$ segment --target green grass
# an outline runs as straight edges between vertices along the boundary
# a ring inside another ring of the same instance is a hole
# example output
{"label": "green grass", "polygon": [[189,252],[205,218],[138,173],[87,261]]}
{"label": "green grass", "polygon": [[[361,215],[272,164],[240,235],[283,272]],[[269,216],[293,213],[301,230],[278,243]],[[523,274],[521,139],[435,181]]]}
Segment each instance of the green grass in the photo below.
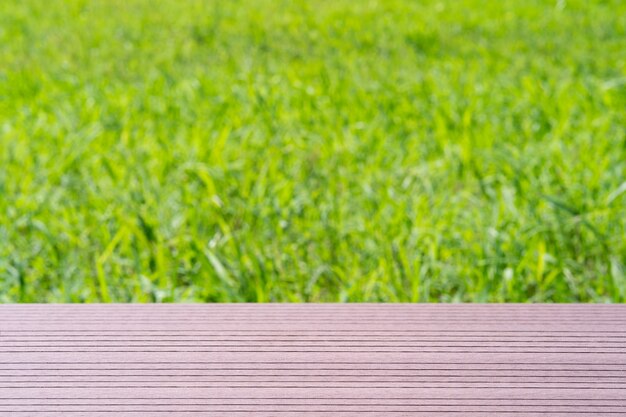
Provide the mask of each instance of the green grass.
{"label": "green grass", "polygon": [[626,302],[626,2],[619,0],[499,1],[459,0],[431,1],[395,0],[89,0],[81,1],[5,0],[0,3],[0,302],[193,301],[477,301]]}

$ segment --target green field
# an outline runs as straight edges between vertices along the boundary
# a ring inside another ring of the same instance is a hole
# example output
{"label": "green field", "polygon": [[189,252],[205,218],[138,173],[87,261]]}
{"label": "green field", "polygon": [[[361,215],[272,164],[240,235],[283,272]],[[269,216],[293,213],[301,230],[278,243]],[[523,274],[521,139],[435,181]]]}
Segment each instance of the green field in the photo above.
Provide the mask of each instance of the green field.
{"label": "green field", "polygon": [[5,0],[0,3],[0,302],[343,301],[626,302],[626,2],[620,0],[498,1],[460,0],[430,1],[394,0],[87,0],[81,1]]}

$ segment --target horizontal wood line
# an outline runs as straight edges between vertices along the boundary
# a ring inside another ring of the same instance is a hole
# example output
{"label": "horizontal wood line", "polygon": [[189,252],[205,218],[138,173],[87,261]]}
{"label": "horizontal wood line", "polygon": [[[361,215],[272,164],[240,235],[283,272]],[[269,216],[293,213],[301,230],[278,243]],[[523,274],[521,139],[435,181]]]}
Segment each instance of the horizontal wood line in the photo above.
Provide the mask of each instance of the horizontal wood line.
{"label": "horizontal wood line", "polygon": [[186,347],[190,346],[201,347],[284,347],[288,346],[297,347],[322,347],[326,345],[336,347],[479,347],[525,347],[604,348],[626,348],[626,341],[606,340],[543,340],[529,339],[525,340],[477,339],[467,340],[459,339],[455,340],[451,339],[410,339],[404,340],[382,339],[347,339],[341,340],[315,339],[267,339],[263,340],[255,339],[232,339],[228,340],[192,339],[183,339],[179,340],[171,339],[115,339],[107,340],[103,339],[93,340],[84,339],[80,340],[69,339],[48,341],[42,340],[33,341],[23,340],[6,340],[0,336],[0,347],[8,347],[31,348],[44,346],[49,347],[117,347],[122,346],[133,347],[160,347],[164,346],[173,347]]}
{"label": "horizontal wood line", "polygon": [[[308,414],[313,413],[337,413],[337,410],[272,410],[242,409],[232,410],[224,409],[222,410],[209,410],[213,413],[244,413],[248,414],[261,412],[264,413],[304,413]],[[9,410],[2,412],[17,413],[27,413],[31,414],[36,413],[48,413],[52,412],[59,413],[114,413],[118,414],[121,411],[101,410],[51,410],[47,411],[35,410]],[[462,411],[448,410],[444,411],[420,410],[411,410],[411,413],[416,414],[450,413],[469,414],[485,414],[485,411]],[[389,410],[379,411],[357,410],[342,410],[341,413],[351,413],[366,414],[379,413],[406,413],[408,410]],[[577,411],[569,411],[565,414],[595,415],[618,414],[623,415],[623,411],[603,411],[599,412]],[[171,410],[148,410],[123,410],[124,413],[171,413],[175,411]],[[555,414],[562,415],[563,411],[554,411],[532,410],[533,414],[539,414],[546,415]],[[504,410],[497,412],[501,414],[528,414],[528,411],[518,410]],[[187,413],[185,414],[198,413],[206,414],[207,410],[176,410],[176,414]]]}
{"label": "horizontal wood line", "polygon": [[0,340],[14,342],[86,341],[154,341],[156,336],[162,341],[258,341],[262,342],[275,341],[291,342],[296,341],[325,341],[329,342],[356,341],[394,341],[469,342],[475,341],[480,342],[491,342],[496,341],[511,342],[571,342],[580,341],[584,342],[617,343],[626,342],[626,336],[599,336],[589,335],[567,336],[541,336],[531,335],[523,336],[491,335],[487,333],[474,335],[463,335],[457,336],[453,334],[437,335],[354,335],[354,337],[325,335],[238,335],[231,337],[220,335],[212,336],[203,334],[179,336],[154,334],[149,339],[147,335],[104,334],[98,335],[76,335],[72,334],[49,336],[11,336],[0,334]]}
{"label": "horizontal wood line", "polygon": [[[626,382],[602,381],[589,380],[581,381],[560,381],[556,377],[554,381],[525,381],[522,383],[533,384],[562,384],[618,386],[626,386]],[[36,379],[35,380],[19,381],[4,381],[13,384],[67,384],[73,386],[77,384],[99,384],[115,382],[120,380],[93,380],[67,381],[43,381]],[[357,383],[365,384],[376,383],[394,384],[411,383],[422,383],[422,381],[398,381],[381,379],[372,381],[364,381],[359,378],[354,380],[337,380],[331,381],[338,384]],[[492,379],[484,379],[477,381],[462,381],[464,385],[483,384],[514,384],[517,382],[505,381],[500,381]],[[257,380],[249,381],[233,381],[241,384],[272,383],[276,384],[295,381]],[[228,382],[228,380],[209,380],[204,380],[182,381],[188,384],[213,383],[218,384]],[[123,383],[130,384],[158,383],[161,381],[145,380],[140,380],[134,381],[122,380]],[[329,382],[328,379],[322,379],[316,380],[306,379],[303,383],[309,384],[316,383],[322,384]],[[457,383],[460,381],[444,381],[430,380],[424,382],[440,384]]]}
{"label": "horizontal wood line", "polygon": [[[507,382],[501,384],[495,383],[490,386],[474,386],[470,384],[464,385],[448,385],[445,383],[436,386],[418,385],[406,385],[402,386],[390,385],[369,385],[364,383],[363,386],[323,385],[247,385],[243,384],[237,385],[227,385],[223,384],[218,386],[210,385],[123,385],[96,386],[98,388],[108,388],[121,389],[134,388],[138,389],[149,388],[169,388],[173,389],[212,388],[242,388],[275,389],[311,389],[315,388],[334,389],[380,389],[384,388],[405,389],[440,389],[444,388],[449,389],[478,388],[491,389],[495,386],[506,384],[508,388],[519,389],[540,389],[561,390],[572,389],[575,387],[567,386],[546,386],[542,383],[534,386],[529,385],[519,386]],[[25,386],[0,385],[0,388],[7,389],[46,389],[88,388],[79,385],[67,386],[34,385]],[[582,386],[576,386],[575,390],[623,390],[624,388],[609,386],[600,387]]]}
{"label": "horizontal wood line", "polygon": [[[487,372],[512,371],[537,372],[546,371],[571,372],[603,372],[607,369],[580,369],[544,368],[539,369],[519,368],[425,368],[283,368],[284,370],[301,371],[309,370],[318,371],[326,370],[339,371],[339,370],[356,372],[357,371],[414,371],[483,371]],[[12,368],[0,369],[0,372],[17,370],[24,371],[128,371],[155,371],[166,370],[170,371],[174,370],[187,371],[212,371],[216,370],[223,371],[227,370],[238,371],[248,371],[277,370],[274,368],[175,368],[169,367],[167,368],[17,368],[19,369]],[[620,371],[623,369],[609,369],[612,371]],[[288,376],[281,374],[276,374],[276,376]],[[12,376],[3,373],[1,376]]]}
{"label": "horizontal wood line", "polygon": [[[113,312],[109,315],[102,315],[86,314],[82,312],[75,312],[81,316],[80,320],[124,320],[128,318],[135,320],[166,320],[170,321],[187,319],[216,321],[228,320],[228,321],[252,319],[257,321],[262,320],[282,320],[289,318],[306,321],[310,319],[317,320],[338,320],[343,319],[407,321],[414,320],[423,320],[450,321],[454,320],[465,321],[478,318],[486,318],[490,321],[516,321],[520,320],[525,321],[533,320],[548,321],[624,321],[624,318],[616,318],[616,313],[606,314],[558,314],[548,313],[540,315],[518,314],[494,314],[490,312],[452,315],[448,314],[410,314],[392,315],[383,313],[372,315],[367,315],[343,313],[321,315],[313,313],[293,314],[260,315],[253,312],[249,314],[227,314],[223,315],[207,314],[160,314],[142,315],[131,312],[124,314],[118,314]],[[0,319],[0,321],[13,321],[21,319],[28,320],[70,320],[67,314],[48,314],[42,313],[37,315],[21,314],[15,314],[16,318]]]}
{"label": "horizontal wood line", "polygon": [[[104,397],[0,397],[3,400],[168,400],[172,399],[187,400],[207,400],[206,397]],[[435,401],[439,400],[452,401],[470,400],[475,401],[515,401],[528,400],[527,396],[523,398],[499,397],[465,397],[461,398],[441,397],[385,397],[384,400],[396,400],[400,401],[413,400]],[[225,400],[229,399],[236,400],[334,400],[363,400],[363,397],[295,397],[290,396],[286,397],[232,397],[210,397],[216,400]],[[536,400],[543,401],[578,401],[583,402],[592,401],[619,401],[626,402],[626,399],[620,400],[605,398],[578,398],[567,398],[549,399],[541,398]]]}
{"label": "horizontal wood line", "polygon": [[[504,323],[517,325],[522,324],[551,323],[568,324],[566,323],[582,324],[626,323],[626,319],[614,319],[610,320],[606,319],[582,320],[556,320],[555,318],[543,320],[517,320],[510,318],[504,318],[500,320],[483,320],[479,317],[475,317],[464,320],[434,319],[375,319],[365,319],[367,323],[378,322],[386,324],[402,323],[421,324],[420,322],[453,324],[458,323],[475,323],[479,319],[481,325],[497,324]],[[135,319],[128,319],[120,318],[116,320],[115,317],[98,319],[52,319],[47,317],[38,319],[26,319],[22,318],[10,319],[0,319],[0,323],[22,323],[27,322],[46,323],[51,322],[58,326],[65,323],[100,324],[106,319],[107,325],[116,324],[117,320],[120,324],[137,323],[143,324],[158,323],[166,323],[205,324],[229,322],[240,322],[244,319],[234,319],[230,318],[218,319],[158,319],[152,318],[143,320]],[[331,319],[301,319],[290,317],[286,317],[274,320],[266,320],[255,318],[245,318],[245,323],[257,323],[270,324],[274,321],[279,324],[283,324],[287,319],[290,323],[297,322],[301,322],[309,324],[322,324],[326,325],[334,323],[347,324],[364,324],[362,320],[343,320],[339,318]]]}
{"label": "horizontal wood line", "polygon": [[118,333],[122,335],[129,333],[136,333],[140,334],[147,333],[151,334],[156,333],[212,334],[229,333],[245,334],[254,333],[270,334],[283,333],[293,334],[294,332],[301,333],[307,333],[312,335],[332,333],[389,334],[397,333],[395,334],[435,333],[439,334],[472,333],[490,334],[494,333],[527,334],[548,334],[552,335],[559,334],[579,334],[626,335],[626,331],[608,330],[534,330],[472,329],[435,330],[429,329],[381,330],[329,329],[319,330],[300,329],[296,330],[265,329],[261,331],[257,329],[242,329],[234,330],[230,329],[216,330],[191,330],[169,329],[165,330],[161,329],[157,330],[137,329],[128,330],[120,329],[100,329],[96,331],[73,329],[52,329],[40,330],[36,329],[28,330],[0,330],[1,334],[20,333],[79,333],[83,334],[87,333],[102,334]]}
{"label": "horizontal wood line", "polygon": [[624,322],[626,318],[620,317],[615,314],[605,315],[599,315],[591,314],[575,316],[568,314],[547,314],[543,316],[515,315],[508,314],[496,315],[486,312],[482,314],[465,314],[454,316],[449,316],[444,314],[428,315],[418,315],[410,314],[394,315],[382,314],[370,316],[363,316],[356,314],[331,314],[323,316],[308,313],[298,314],[283,314],[272,316],[264,316],[254,313],[239,316],[230,314],[222,315],[215,315],[207,314],[197,315],[179,314],[151,315],[139,316],[135,314],[117,315],[113,313],[107,316],[91,315],[77,312],[74,316],[70,314],[56,315],[44,314],[33,316],[14,314],[7,317],[0,318],[0,322],[27,321],[70,321],[74,322],[110,320],[121,321],[163,321],[178,322],[182,320],[187,321],[220,322],[226,321],[238,322],[242,320],[261,321],[284,321],[285,319],[310,322],[321,321],[348,321],[352,322],[365,321],[403,322],[422,321],[449,322],[458,321],[465,322],[483,318],[487,322],[556,322]]}
{"label": "horizontal wood line", "polygon": [[[416,408],[422,409],[429,408],[436,408],[440,410],[429,410],[447,412],[446,408],[453,409],[464,407],[482,408],[486,411],[504,411],[511,409],[505,404],[447,404],[443,403],[433,404],[370,404],[366,403],[344,404],[331,403],[327,404],[293,403],[278,404],[274,403],[267,403],[263,404],[253,403],[200,403],[196,404],[180,403],[161,404],[143,403],[116,403],[105,405],[109,407],[149,407],[170,408],[173,412],[183,411],[180,407],[190,408],[205,407],[254,407],[259,411],[265,411],[259,407],[268,406],[279,407],[283,409],[289,407],[309,407],[313,405],[317,407],[331,407],[341,412],[360,407],[371,407],[401,409],[412,412]],[[568,409],[577,408],[600,409],[605,408],[619,410],[626,408],[624,405],[598,404],[586,406],[574,405],[546,404],[524,404],[520,407],[533,409],[542,408],[546,411],[569,411]],[[27,404],[6,404],[0,405],[0,413],[12,410],[3,410],[3,408],[14,407],[38,409],[42,411],[56,411],[53,407],[59,408],[64,407],[90,407],[87,411],[97,411],[92,409],[98,407],[102,408],[103,404],[69,403],[64,403],[40,405],[28,405]],[[209,408],[201,411],[214,411]],[[293,411],[308,411],[298,409]],[[116,410],[122,412],[127,410]]]}
{"label": "horizontal wood line", "polygon": [[[44,375],[2,374],[1,377],[10,378],[27,378],[34,377],[38,378],[61,377],[75,378],[94,377],[114,377],[118,378],[157,377],[261,377],[344,377],[357,376],[361,378],[387,377],[408,378],[425,378],[429,377],[438,378],[476,378],[489,376],[490,377],[523,378],[583,378],[601,379],[605,378],[618,379],[626,379],[626,375],[557,375],[551,374],[529,375],[510,373],[506,375],[464,374],[388,374],[376,375],[360,374],[350,375],[345,373],[333,374],[311,374],[307,373],[295,374],[206,374],[138,374],[134,375],[124,374],[94,374],[90,373],[74,374],[61,374],[57,373],[53,375]],[[311,369],[317,371],[319,369]]]}
{"label": "horizontal wood line", "polygon": [[[125,364],[129,363],[140,364],[226,364],[298,364],[340,364],[344,365],[359,364],[380,364],[382,361],[330,361],[65,361],[18,361],[0,362],[0,364],[66,364],[72,365],[81,364]],[[601,366],[626,365],[626,362],[622,363],[571,362],[520,362],[516,361],[504,362],[443,362],[421,361],[417,362],[413,361],[390,361],[383,363],[398,365],[414,365],[418,364],[427,365],[451,365],[455,364],[462,365],[555,365],[594,366],[594,365]]]}
{"label": "horizontal wood line", "polygon": [[626,339],[626,332],[563,332],[556,330],[543,332],[539,331],[505,331],[496,329],[478,330],[458,330],[440,331],[412,330],[408,331],[358,330],[303,330],[275,331],[267,330],[263,332],[249,332],[209,331],[189,330],[179,332],[173,329],[149,330],[120,330],[103,330],[99,331],[81,330],[70,330],[19,332],[0,330],[4,338],[25,338],[30,341],[33,337],[42,339],[71,337],[75,338],[110,337],[120,337],[129,338],[162,336],[162,337],[185,338],[207,337],[214,338],[229,338],[233,337],[250,338],[256,337],[261,338],[283,337],[288,338],[315,338],[319,337],[338,338],[352,337],[403,338],[421,337],[426,338],[455,337],[469,337],[480,338],[493,337],[519,339],[539,337],[545,339],[605,338],[620,339]]}
{"label": "horizontal wood line", "polygon": [[[353,407],[360,406],[383,407],[395,406],[400,407],[462,407],[466,406],[481,407],[507,407],[513,404],[504,401],[499,404],[490,404],[478,399],[466,398],[470,402],[462,403],[462,402],[451,404],[447,398],[446,402],[436,403],[405,403],[397,404],[398,399],[389,399],[390,403],[369,403],[365,402],[355,403],[336,403],[338,402],[324,403],[316,402],[313,404],[309,401],[287,403],[281,402],[250,402],[246,403],[236,402],[231,403],[227,402],[198,403],[190,402],[168,402],[160,404],[152,402],[140,403],[129,402],[125,403],[108,403],[104,404],[84,403],[74,403],[64,402],[40,404],[6,403],[0,405],[0,412],[3,407],[21,407],[25,406],[39,408],[57,406],[82,406],[93,407],[105,405],[110,406],[160,406],[164,407],[175,406],[195,407],[202,406],[305,406],[311,405],[329,407]],[[578,408],[582,407],[595,408],[626,408],[625,402],[617,403],[593,404],[594,399],[584,400],[586,404],[558,404],[542,403],[524,402],[522,407],[535,408],[543,407],[548,408]],[[166,398],[163,400],[183,400],[179,398]],[[472,401],[481,401],[481,404],[472,403]],[[24,399],[31,401],[39,399]],[[268,400],[272,398],[265,398],[261,400]],[[519,402],[513,401],[514,404]],[[486,401],[493,401],[489,399]]]}
{"label": "horizontal wood line", "polygon": [[[485,344],[467,345],[429,345],[416,343],[399,345],[393,344],[377,344],[329,345],[338,347],[379,348],[482,348],[486,347],[493,348],[508,348],[512,347],[521,348],[539,348],[554,349],[558,348],[579,349],[626,349],[626,345],[596,346],[574,345],[574,346],[553,344],[554,345],[530,344],[514,344],[498,345],[490,344],[498,342],[485,342]],[[312,348],[323,347],[321,340],[320,343],[302,344],[287,343],[285,344],[267,343],[261,344],[227,344],[223,343],[209,344],[191,344],[187,345],[177,344],[160,344],[156,343],[136,344],[96,344],[90,345],[82,344],[78,345],[74,344],[61,345],[57,344],[43,345],[58,348],[80,347],[83,348],[111,348],[120,347],[137,348],[148,347],[152,348],[169,347],[178,347],[182,348],[193,347],[226,347],[230,348],[239,347],[254,348],[258,347],[269,348],[284,348],[293,347]],[[40,345],[22,344],[18,345],[6,344],[0,342],[0,347],[5,348],[22,348],[26,349],[34,347],[41,347]]]}
{"label": "horizontal wood line", "polygon": [[0,349],[0,353],[95,353],[93,352],[102,353],[486,353],[533,354],[537,353],[546,354],[584,354],[588,355],[599,354],[613,354],[626,355],[626,351],[617,352],[615,351],[595,351],[591,352],[586,350],[551,351],[539,350],[473,350],[469,351],[465,350],[314,350],[312,349],[304,350],[220,350],[216,349],[212,350],[113,350],[92,349],[84,350],[80,349],[66,350],[55,350],[51,349],[45,350],[6,350]]}
{"label": "horizontal wood line", "polygon": [[[172,403],[172,402],[157,404],[150,402],[145,403],[107,403],[106,406],[146,406],[163,407],[182,406],[187,407],[210,406],[276,406],[284,407],[295,406],[310,406],[311,404],[306,402],[298,403],[278,403],[274,402],[262,403],[255,402],[251,403]],[[399,408],[404,407],[408,408],[413,407],[460,407],[467,406],[474,407],[478,406],[477,404],[465,403],[451,404],[447,402],[445,403],[434,403],[394,404]],[[314,406],[337,407],[357,407],[361,406],[376,407],[390,407],[389,403],[322,403],[316,402]],[[48,403],[46,404],[28,404],[29,407],[46,407],[73,406],[71,407],[84,406],[91,407],[102,406],[102,404],[80,403]],[[531,407],[568,408],[581,407],[581,405],[563,404],[528,404],[524,403],[523,407]],[[596,404],[582,406],[590,408],[626,408],[623,402],[622,404]],[[2,407],[20,407],[25,405],[21,403],[5,403],[0,405],[0,412]],[[479,407],[506,407],[508,404],[480,404]]]}
{"label": "horizontal wood line", "polygon": [[143,315],[130,312],[126,314],[116,314],[112,310],[111,314],[97,315],[87,314],[83,312],[70,312],[62,314],[53,314],[27,315],[18,313],[9,314],[3,309],[4,316],[0,318],[0,322],[25,321],[49,321],[53,320],[62,321],[97,321],[107,320],[122,321],[128,320],[139,321],[179,321],[184,320],[213,322],[250,320],[255,321],[282,321],[288,319],[300,321],[388,321],[399,322],[422,321],[448,322],[459,321],[464,322],[479,319],[489,322],[527,322],[531,321],[546,322],[622,322],[626,320],[626,309],[619,313],[601,314],[590,312],[586,314],[560,314],[548,313],[541,315],[517,314],[495,314],[487,312],[454,315],[440,314],[413,314],[409,313],[396,315],[382,313],[374,315],[365,315],[346,313],[330,313],[326,315],[318,315],[310,312],[296,313],[284,313],[268,316],[261,315],[253,312],[244,315],[232,314],[219,315],[211,314],[175,314],[149,314]]}

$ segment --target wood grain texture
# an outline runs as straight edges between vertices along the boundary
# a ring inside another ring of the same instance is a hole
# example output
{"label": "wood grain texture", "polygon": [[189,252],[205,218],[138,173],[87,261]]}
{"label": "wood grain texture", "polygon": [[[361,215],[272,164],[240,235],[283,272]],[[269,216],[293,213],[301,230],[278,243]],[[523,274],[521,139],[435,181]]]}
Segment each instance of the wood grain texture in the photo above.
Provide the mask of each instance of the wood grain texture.
{"label": "wood grain texture", "polygon": [[0,416],[128,415],[157,416],[212,415],[291,416],[304,415],[343,416],[427,415],[432,416],[626,416],[626,305],[357,305],[196,304],[186,305],[0,305]]}

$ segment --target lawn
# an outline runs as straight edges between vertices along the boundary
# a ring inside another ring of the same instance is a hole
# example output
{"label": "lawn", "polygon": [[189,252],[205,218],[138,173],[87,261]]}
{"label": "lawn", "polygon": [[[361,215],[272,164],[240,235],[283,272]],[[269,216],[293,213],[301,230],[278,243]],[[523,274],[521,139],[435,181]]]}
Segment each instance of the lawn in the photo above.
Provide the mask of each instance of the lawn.
{"label": "lawn", "polygon": [[0,3],[0,302],[345,301],[626,302],[626,2],[618,0],[498,1],[460,0],[424,1],[400,0],[5,0]]}

